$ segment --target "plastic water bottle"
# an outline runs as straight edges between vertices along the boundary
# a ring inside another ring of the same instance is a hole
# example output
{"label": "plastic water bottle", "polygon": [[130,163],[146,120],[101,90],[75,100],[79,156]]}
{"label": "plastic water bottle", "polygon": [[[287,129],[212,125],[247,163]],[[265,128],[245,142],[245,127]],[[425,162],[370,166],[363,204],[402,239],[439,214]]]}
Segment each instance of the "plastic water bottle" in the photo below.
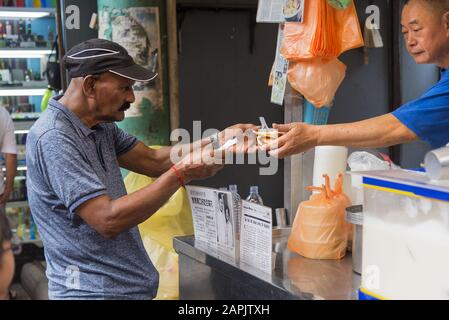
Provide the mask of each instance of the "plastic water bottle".
{"label": "plastic water bottle", "polygon": [[233,207],[237,221],[236,222],[236,239],[240,241],[240,232],[242,213],[242,205],[241,200],[242,200],[239,194],[238,193],[238,186],[236,185],[230,185],[228,190],[232,193],[233,203]]}
{"label": "plastic water bottle", "polygon": [[246,201],[263,205],[263,201],[260,195],[259,194],[259,190],[258,186],[251,186],[250,189],[250,194],[247,198]]}

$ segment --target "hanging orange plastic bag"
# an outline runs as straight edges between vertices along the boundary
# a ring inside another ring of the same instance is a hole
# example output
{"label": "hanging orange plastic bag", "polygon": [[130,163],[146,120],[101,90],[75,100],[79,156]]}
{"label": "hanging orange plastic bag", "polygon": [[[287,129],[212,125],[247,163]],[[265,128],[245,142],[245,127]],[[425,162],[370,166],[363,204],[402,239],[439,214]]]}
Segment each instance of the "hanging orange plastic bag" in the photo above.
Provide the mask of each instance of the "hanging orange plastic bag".
{"label": "hanging orange plastic bag", "polygon": [[[314,195],[307,201],[302,202],[299,207],[292,227],[292,231],[288,240],[288,249],[310,259],[340,259],[344,257],[346,253],[348,233],[347,224],[344,217],[344,212],[347,205],[347,197],[342,195],[341,186],[331,190],[329,183],[329,179],[327,177],[326,185],[321,188],[313,187],[307,189],[312,190],[319,191],[319,193]],[[336,182],[339,184],[343,182],[342,177]]]}
{"label": "hanging orange plastic bag", "polygon": [[336,58],[344,52],[357,47],[362,47],[364,43],[354,3],[351,3],[345,10],[338,10],[329,5],[326,0],[309,0],[305,2],[303,23],[291,22],[285,23],[284,38],[281,48],[281,52],[285,58],[291,61],[309,60],[315,57],[332,58]]}
{"label": "hanging orange plastic bag", "polygon": [[305,61],[291,62],[288,73],[288,80],[293,89],[299,92],[311,103],[318,108],[325,106],[331,105],[334,99],[335,94],[345,77],[346,73],[346,67],[342,62],[337,59],[327,61],[321,58],[317,58],[311,61]]}

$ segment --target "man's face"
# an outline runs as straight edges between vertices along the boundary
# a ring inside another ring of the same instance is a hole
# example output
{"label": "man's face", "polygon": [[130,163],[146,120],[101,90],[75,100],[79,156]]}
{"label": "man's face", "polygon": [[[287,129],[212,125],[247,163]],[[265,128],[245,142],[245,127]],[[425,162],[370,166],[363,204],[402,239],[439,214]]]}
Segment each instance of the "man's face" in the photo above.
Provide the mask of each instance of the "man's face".
{"label": "man's face", "polygon": [[109,122],[122,121],[125,115],[125,111],[130,108],[131,103],[135,101],[134,93],[132,88],[135,83],[135,81],[108,72],[101,75],[99,79],[95,81],[95,102],[94,111],[96,119],[101,122]]}
{"label": "man's face", "polygon": [[418,64],[426,64],[433,63],[442,66],[443,61],[447,60],[447,56],[449,53],[449,30],[441,13],[440,13],[429,4],[421,0],[411,0],[404,8],[402,14],[402,31],[407,49]]}

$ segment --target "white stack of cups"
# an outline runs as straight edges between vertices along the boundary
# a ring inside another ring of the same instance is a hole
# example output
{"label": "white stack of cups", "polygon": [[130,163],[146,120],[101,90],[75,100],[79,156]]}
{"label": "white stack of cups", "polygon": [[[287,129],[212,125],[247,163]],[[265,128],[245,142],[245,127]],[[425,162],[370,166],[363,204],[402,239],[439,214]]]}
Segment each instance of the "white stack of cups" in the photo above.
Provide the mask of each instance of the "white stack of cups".
{"label": "white stack of cups", "polygon": [[331,182],[331,186],[333,186],[335,182],[337,175],[341,173],[345,174],[347,166],[348,148],[339,146],[321,146],[315,148],[315,156],[313,174],[313,186],[320,187],[326,183],[323,177],[324,173],[330,176]]}

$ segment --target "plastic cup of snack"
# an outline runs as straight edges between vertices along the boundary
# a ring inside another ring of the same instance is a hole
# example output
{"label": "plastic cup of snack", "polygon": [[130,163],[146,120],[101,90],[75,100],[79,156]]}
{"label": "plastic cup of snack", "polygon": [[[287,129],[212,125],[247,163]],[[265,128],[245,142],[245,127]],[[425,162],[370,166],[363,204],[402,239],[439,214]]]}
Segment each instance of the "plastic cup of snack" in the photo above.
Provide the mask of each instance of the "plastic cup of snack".
{"label": "plastic cup of snack", "polygon": [[279,133],[277,129],[270,128],[268,129],[260,129],[256,132],[258,145],[260,147],[270,144],[271,142],[275,140],[279,137]]}

